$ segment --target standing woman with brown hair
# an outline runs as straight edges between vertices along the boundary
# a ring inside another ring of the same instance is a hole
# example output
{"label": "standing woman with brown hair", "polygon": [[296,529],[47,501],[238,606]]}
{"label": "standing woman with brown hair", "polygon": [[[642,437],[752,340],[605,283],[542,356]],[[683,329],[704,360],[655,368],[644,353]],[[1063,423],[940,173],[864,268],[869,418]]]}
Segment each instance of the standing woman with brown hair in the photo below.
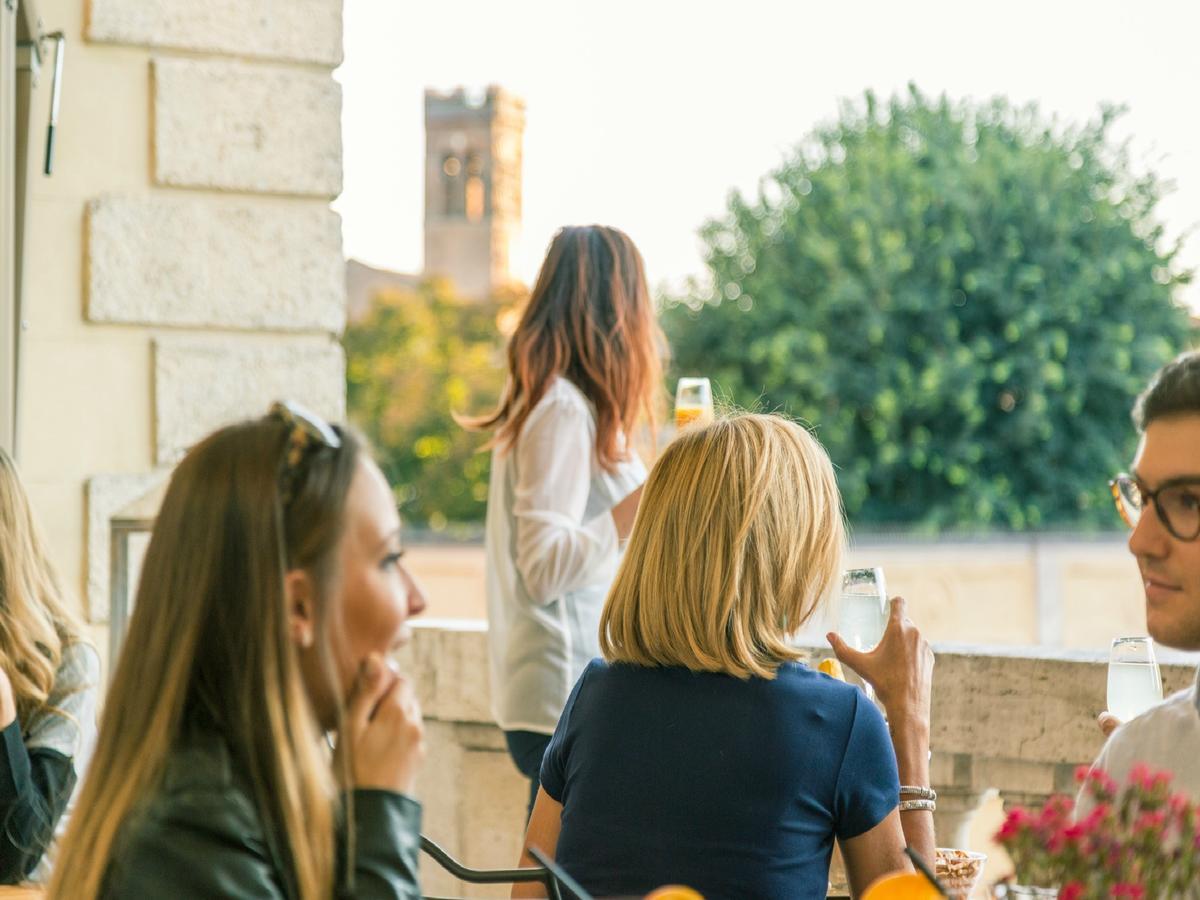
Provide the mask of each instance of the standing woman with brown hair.
{"label": "standing woman with brown hair", "polygon": [[509,382],[496,412],[467,424],[495,431],[486,525],[486,575],[493,710],[518,769],[531,780],[530,805],[536,793],[541,759],[572,686],[588,662],[599,653],[598,624],[604,600],[618,563],[620,544],[630,531],[647,470],[627,440],[641,419],[654,425],[664,343],[656,322],[640,253],[625,233],[602,225],[563,228],[553,239],[524,313],[508,345]]}
{"label": "standing woman with brown hair", "polygon": [[0,448],[0,882],[13,883],[29,879],[40,881],[48,877],[48,850],[55,835],[65,824],[74,789],[84,770],[95,743],[99,661],[95,649],[83,638],[83,629],[65,603],[59,579],[51,563],[14,462],[7,453]]}

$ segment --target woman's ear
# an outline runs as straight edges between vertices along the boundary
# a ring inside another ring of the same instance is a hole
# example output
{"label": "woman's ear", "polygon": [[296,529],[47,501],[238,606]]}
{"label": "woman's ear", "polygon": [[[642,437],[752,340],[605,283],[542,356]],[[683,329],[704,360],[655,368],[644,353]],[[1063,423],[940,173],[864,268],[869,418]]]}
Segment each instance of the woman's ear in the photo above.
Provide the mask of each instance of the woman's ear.
{"label": "woman's ear", "polygon": [[296,646],[302,649],[312,648],[315,640],[316,615],[315,606],[315,589],[312,578],[308,572],[302,569],[292,569],[285,573],[285,598],[288,609],[288,622],[289,634]]}

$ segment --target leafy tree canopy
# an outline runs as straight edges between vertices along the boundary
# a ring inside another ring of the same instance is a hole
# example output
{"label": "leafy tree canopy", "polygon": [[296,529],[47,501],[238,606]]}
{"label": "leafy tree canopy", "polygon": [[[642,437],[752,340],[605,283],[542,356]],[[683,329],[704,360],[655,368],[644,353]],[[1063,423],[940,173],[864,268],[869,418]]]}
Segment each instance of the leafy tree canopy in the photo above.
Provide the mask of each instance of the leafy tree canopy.
{"label": "leafy tree canopy", "polygon": [[1174,302],[1175,290],[1191,276],[1179,267],[1153,212],[1166,187],[1155,175],[1134,173],[1126,148],[1110,138],[1118,111],[1107,109],[1085,127],[1061,127],[1030,107],[1017,108],[1002,99],[977,105],[928,98],[914,88],[884,104],[869,92],[862,103],[844,105],[836,122],[817,130],[761,182],[757,197],[731,196],[726,214],[702,228],[712,285],[693,284],[688,296],[669,300],[663,315],[679,374],[708,374],[722,394],[739,405],[783,410],[811,422],[836,464],[849,517],[855,524],[925,529],[1111,526],[1114,521],[1105,481],[1128,463],[1133,444],[1130,403],[1157,367],[1188,346],[1188,315]]}
{"label": "leafy tree canopy", "polygon": [[501,393],[505,377],[504,342],[498,324],[511,308],[514,297],[482,304],[457,298],[444,280],[429,280],[414,291],[390,290],[377,293],[367,316],[347,328],[343,342],[346,349],[349,417],[370,441],[395,492],[405,521],[437,531],[453,531],[464,523],[479,523],[485,516],[490,455],[480,452],[487,436],[465,431],[453,420],[453,412],[479,412],[493,407]]}

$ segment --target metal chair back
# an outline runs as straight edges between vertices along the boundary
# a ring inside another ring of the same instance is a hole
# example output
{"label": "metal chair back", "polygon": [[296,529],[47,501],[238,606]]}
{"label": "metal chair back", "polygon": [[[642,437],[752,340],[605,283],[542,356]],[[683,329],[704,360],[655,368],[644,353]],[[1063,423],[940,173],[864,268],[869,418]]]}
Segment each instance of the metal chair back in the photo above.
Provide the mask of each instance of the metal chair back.
{"label": "metal chair back", "polygon": [[[540,882],[545,886],[549,900],[563,900],[557,879],[545,866],[508,869],[497,869],[485,870],[469,868],[456,860],[440,846],[425,835],[420,836],[421,849],[454,877],[466,883],[477,884],[529,883]],[[427,896],[423,900],[444,900],[446,899]]]}

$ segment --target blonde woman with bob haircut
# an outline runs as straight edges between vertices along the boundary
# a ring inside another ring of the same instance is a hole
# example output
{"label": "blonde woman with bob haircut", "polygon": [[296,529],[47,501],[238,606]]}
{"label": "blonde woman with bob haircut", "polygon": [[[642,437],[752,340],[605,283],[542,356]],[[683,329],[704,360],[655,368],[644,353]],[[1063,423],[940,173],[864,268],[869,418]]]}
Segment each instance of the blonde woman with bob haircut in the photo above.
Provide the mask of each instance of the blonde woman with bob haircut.
{"label": "blonde woman with bob haircut", "polygon": [[630,530],[647,470],[626,439],[640,421],[653,425],[661,378],[660,353],[664,348],[639,251],[627,235],[612,227],[593,225],[562,228],[553,238],[530,298],[508,346],[509,380],[495,412],[465,424],[494,431],[485,538],[489,652],[494,717],[503,730],[515,766],[531,780],[530,809],[536,792],[542,756],[572,686],[588,662],[598,654],[597,627],[604,600],[617,567],[620,545]]}
{"label": "blonde woman with bob haircut", "polygon": [[405,568],[394,498],[381,472],[351,432],[325,423],[296,404],[275,404],[269,416],[221,428],[190,451],[172,474],[144,560],[134,611],[106,701],[94,765],[56,865],[49,896],[66,900],[131,897],[211,898],[416,898],[420,807],[410,796],[424,748],[420,711],[409,684],[386,665],[383,658],[408,638],[408,619],[424,608],[424,597]]}
{"label": "blonde woman with bob haircut", "polygon": [[57,573],[52,564],[13,459],[0,448],[0,882],[41,881],[48,876],[52,840],[68,821],[75,785],[83,775],[95,742],[99,661],[95,650],[83,637],[83,629],[67,605]]}
{"label": "blonde woman with bob haircut", "polygon": [[857,654],[831,635],[836,653],[875,687],[889,720],[858,689],[807,668],[788,638],[820,609],[839,582],[845,537],[842,508],[832,465],[823,449],[806,430],[779,416],[742,414],[684,432],[666,449],[650,473],[627,550],[603,612],[600,639],[605,659],[592,661],[576,684],[546,753],[522,865],[532,864],[528,847],[547,849],[592,895],[642,895],[662,883],[686,883],[711,900],[824,898],[834,840],[840,844],[855,895],[882,874],[910,867],[903,852],[906,842],[930,859],[935,848],[929,810],[899,811],[899,785],[927,785],[931,651],[895,599],[885,637],[873,653]]}

